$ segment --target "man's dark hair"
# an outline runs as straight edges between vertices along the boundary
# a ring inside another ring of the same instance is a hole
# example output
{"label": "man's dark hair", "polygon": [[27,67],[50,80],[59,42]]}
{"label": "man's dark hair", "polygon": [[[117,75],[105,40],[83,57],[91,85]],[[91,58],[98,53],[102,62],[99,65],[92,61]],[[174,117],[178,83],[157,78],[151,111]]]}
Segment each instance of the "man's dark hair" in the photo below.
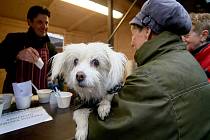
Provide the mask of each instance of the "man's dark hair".
{"label": "man's dark hair", "polygon": [[34,18],[38,16],[38,14],[48,15],[46,16],[50,17],[50,12],[47,8],[40,6],[34,6],[30,7],[30,9],[28,11],[27,15],[27,19],[31,20],[32,22]]}

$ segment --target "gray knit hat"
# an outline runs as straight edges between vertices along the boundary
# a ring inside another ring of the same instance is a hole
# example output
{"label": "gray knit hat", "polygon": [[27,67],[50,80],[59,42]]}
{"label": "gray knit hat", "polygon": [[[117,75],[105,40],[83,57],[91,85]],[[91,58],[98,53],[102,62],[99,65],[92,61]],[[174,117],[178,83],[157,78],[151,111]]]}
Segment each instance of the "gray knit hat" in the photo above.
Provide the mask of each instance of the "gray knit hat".
{"label": "gray knit hat", "polygon": [[189,33],[190,30],[192,25],[190,17],[188,13],[180,3],[179,3],[175,0],[147,0],[142,7],[140,12],[130,21],[130,24],[136,24],[140,26],[145,26],[149,27],[152,31],[156,33],[160,33],[163,31],[169,31],[179,35],[183,35]]}

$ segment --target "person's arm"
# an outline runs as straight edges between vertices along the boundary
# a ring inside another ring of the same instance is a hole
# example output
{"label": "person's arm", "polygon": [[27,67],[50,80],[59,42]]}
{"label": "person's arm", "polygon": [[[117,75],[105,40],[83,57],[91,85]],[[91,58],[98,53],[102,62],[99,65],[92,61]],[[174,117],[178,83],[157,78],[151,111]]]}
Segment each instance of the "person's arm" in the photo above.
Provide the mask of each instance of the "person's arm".
{"label": "person's arm", "polygon": [[1,42],[0,44],[0,69],[4,68],[4,64],[2,58],[3,60],[2,54],[3,56],[3,47]]}
{"label": "person's arm", "polygon": [[20,60],[29,62],[30,63],[34,63],[38,60],[39,54],[36,50],[31,47],[27,48],[24,49],[25,41],[25,34],[23,33],[9,33],[6,37],[2,42],[0,45],[0,68],[5,68],[9,67],[17,62],[16,61],[16,60]]}
{"label": "person's arm", "polygon": [[[176,126],[174,121],[172,121],[176,119],[173,116],[172,109],[169,104],[169,99],[164,95],[164,91],[158,83],[156,83],[156,80],[146,75],[135,75],[128,77],[125,85],[121,91],[114,99],[110,114],[105,121],[101,121],[97,116],[97,114],[90,114],[89,123],[89,130],[88,139],[91,140],[125,140],[132,139],[130,140],[140,139],[144,140],[148,139],[169,138],[170,136],[170,131],[175,131],[175,128],[172,128],[173,124]],[[161,130],[157,129],[161,127]]]}
{"label": "person's arm", "polygon": [[17,43],[14,38],[14,35],[10,33],[9,33],[1,43],[0,46],[0,68],[6,68],[13,63],[15,63],[17,52],[18,54],[18,48],[14,46],[15,44],[16,43]]}

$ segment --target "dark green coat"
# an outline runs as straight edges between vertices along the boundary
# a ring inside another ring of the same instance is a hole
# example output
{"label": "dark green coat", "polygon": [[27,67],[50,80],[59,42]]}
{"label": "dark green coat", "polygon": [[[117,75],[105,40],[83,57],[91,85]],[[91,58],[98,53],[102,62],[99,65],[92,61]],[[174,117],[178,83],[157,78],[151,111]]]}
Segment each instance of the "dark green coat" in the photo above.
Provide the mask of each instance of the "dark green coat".
{"label": "dark green coat", "polygon": [[89,120],[89,132],[88,139],[91,140],[210,140],[210,86],[207,81],[207,77],[200,66],[190,53],[186,50],[178,36],[168,32],[163,32],[153,39],[147,42],[136,52],[135,57],[138,67],[133,74],[126,79],[125,85],[119,94],[114,98],[111,112],[108,118],[104,121],[99,120],[96,114],[91,114]]}

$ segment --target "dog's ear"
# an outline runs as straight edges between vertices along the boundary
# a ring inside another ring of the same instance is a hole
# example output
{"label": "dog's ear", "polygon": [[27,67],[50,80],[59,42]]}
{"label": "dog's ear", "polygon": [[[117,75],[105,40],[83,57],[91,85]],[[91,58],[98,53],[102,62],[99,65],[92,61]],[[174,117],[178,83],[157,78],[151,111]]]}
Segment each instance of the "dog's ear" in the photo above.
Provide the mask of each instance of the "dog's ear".
{"label": "dog's ear", "polygon": [[[109,49],[106,49],[108,56],[110,60],[109,63],[110,61],[110,70],[108,76],[108,82],[106,87],[109,88],[112,88],[117,85],[124,81],[124,77],[126,72],[126,68],[127,58],[123,53],[113,51],[111,48],[107,48]],[[106,89],[108,90],[110,89]]]}
{"label": "dog's ear", "polygon": [[59,75],[63,74],[62,68],[64,63],[64,58],[63,60],[64,56],[64,53],[59,53],[55,55],[50,59],[52,59],[51,62],[52,60],[51,73],[51,79],[53,80]]}

